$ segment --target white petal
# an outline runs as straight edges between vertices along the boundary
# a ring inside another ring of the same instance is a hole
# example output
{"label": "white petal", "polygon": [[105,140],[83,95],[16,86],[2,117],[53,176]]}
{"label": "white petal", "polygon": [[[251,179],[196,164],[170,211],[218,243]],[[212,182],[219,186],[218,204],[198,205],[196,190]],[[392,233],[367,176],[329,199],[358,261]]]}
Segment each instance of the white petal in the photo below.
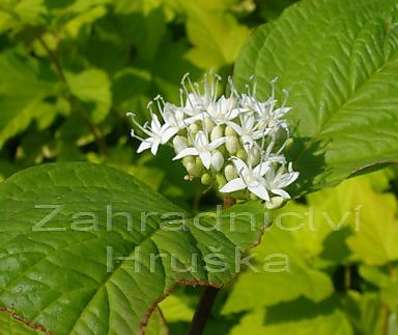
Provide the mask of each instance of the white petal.
{"label": "white petal", "polygon": [[234,131],[240,135],[244,134],[243,133],[243,128],[239,126],[239,125],[234,122],[229,122],[226,124],[234,130]]}
{"label": "white petal", "polygon": [[210,143],[210,146],[209,144],[211,150],[213,150],[217,148],[221,145],[223,145],[226,141],[226,137],[223,137],[216,139]]}
{"label": "white petal", "polygon": [[252,129],[253,128],[255,123],[255,119],[254,117],[250,115],[250,116],[245,118],[243,127],[248,129]]}
{"label": "white petal", "polygon": [[274,162],[282,164],[284,164],[286,163],[286,159],[283,155],[279,155],[271,154],[267,156],[267,160],[270,162]]}
{"label": "white petal", "polygon": [[292,183],[298,178],[299,174],[298,172],[290,172],[292,173],[287,173],[282,176],[279,180],[278,182],[278,186],[281,188],[285,187],[291,184]]}
{"label": "white petal", "polygon": [[249,189],[250,193],[251,192],[260,198],[264,200],[269,201],[270,199],[269,195],[265,187],[265,186],[260,183],[259,183],[254,186],[250,186]]}
{"label": "white petal", "polygon": [[234,165],[236,169],[239,174],[248,169],[248,168],[245,162],[240,159],[236,157],[234,157],[233,160]]}
{"label": "white petal", "polygon": [[218,114],[218,108],[217,103],[212,103],[208,106],[207,110],[208,114],[212,117],[216,117]]}
{"label": "white petal", "polygon": [[151,151],[153,155],[156,155],[160,144],[160,142],[161,141],[158,140],[154,141],[153,145],[152,143]]}
{"label": "white petal", "polygon": [[168,142],[172,137],[178,133],[178,128],[176,127],[168,127],[170,128],[165,128],[162,133],[161,137],[162,137],[161,143],[164,144]]}
{"label": "white petal", "polygon": [[206,168],[207,169],[209,169],[211,164],[211,156],[210,152],[206,151],[199,153],[199,156],[203,164]]}
{"label": "white petal", "polygon": [[137,148],[137,153],[140,153],[150,148],[151,148],[152,144],[152,142],[149,138],[148,140],[146,140],[142,142],[141,143],[138,149]]}
{"label": "white petal", "polygon": [[246,188],[246,184],[244,182],[241,178],[237,178],[230,181],[219,190],[220,192],[225,193],[229,193],[241,190]]}
{"label": "white petal", "polygon": [[271,191],[272,193],[280,196],[284,199],[289,199],[291,198],[289,194],[285,191],[281,189],[271,189]]}
{"label": "white petal", "polygon": [[264,162],[262,163],[261,163],[254,168],[254,170],[253,170],[255,175],[261,176],[261,177],[265,175],[270,168],[269,162]]}
{"label": "white petal", "polygon": [[197,114],[199,115],[193,116],[188,118],[181,122],[185,125],[188,126],[192,124],[197,121],[202,119],[202,114]]}
{"label": "white petal", "polygon": [[290,107],[282,107],[280,108],[273,111],[273,112],[278,118],[283,116],[287,113],[293,108]]}
{"label": "white petal", "polygon": [[228,119],[232,120],[233,119],[234,119],[240,114],[240,110],[236,108],[232,109],[232,110],[228,112]]}
{"label": "white petal", "polygon": [[188,148],[184,149],[177,155],[173,158],[173,160],[177,160],[187,156],[197,156],[198,154],[198,153],[197,149],[193,148]]}
{"label": "white petal", "polygon": [[199,131],[196,136],[195,139],[195,143],[199,146],[207,146],[209,143],[208,139],[204,132],[203,131]]}
{"label": "white petal", "polygon": [[264,129],[256,131],[252,133],[252,138],[255,140],[261,139],[261,138],[269,135],[270,131],[270,129],[266,128],[268,129]]}
{"label": "white petal", "polygon": [[160,121],[159,120],[156,114],[153,114],[152,117],[151,127],[152,131],[156,132],[160,131],[161,127]]}

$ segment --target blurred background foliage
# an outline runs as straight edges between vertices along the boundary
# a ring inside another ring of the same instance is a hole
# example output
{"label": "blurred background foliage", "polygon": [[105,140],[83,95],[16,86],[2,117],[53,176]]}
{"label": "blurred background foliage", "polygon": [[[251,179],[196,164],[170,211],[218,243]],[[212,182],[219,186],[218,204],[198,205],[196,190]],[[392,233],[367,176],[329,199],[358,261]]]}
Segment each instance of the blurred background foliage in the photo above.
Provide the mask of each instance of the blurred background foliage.
{"label": "blurred background foliage", "polygon": [[[0,181],[23,168],[47,162],[84,160],[108,164],[132,174],[182,206],[199,209],[210,205],[216,201],[211,195],[201,196],[203,189],[197,183],[194,187],[183,180],[184,172],[180,164],[170,161],[171,153],[165,149],[154,159],[149,153],[139,157],[134,153],[138,143],[128,137],[130,125],[125,113],[133,112],[145,121],[147,103],[158,94],[177,103],[180,78],[188,71],[194,79],[212,69],[224,75],[232,74],[233,64],[241,47],[255,26],[277,18],[284,8],[292,4],[292,0],[44,0],[0,0]],[[289,255],[289,272],[244,272],[231,287],[220,293],[206,334],[249,334],[398,335],[398,268],[397,174],[393,168],[373,174],[349,180],[336,188],[321,191],[294,202],[274,213],[276,220],[264,236],[263,243],[251,252],[257,265],[269,257],[282,253]],[[184,334],[198,299],[198,288],[180,288],[160,305],[173,334]],[[151,325],[161,333],[165,330],[154,320]],[[359,231],[355,229],[358,217],[361,224]],[[280,217],[282,226],[275,224]],[[157,313],[155,319],[163,319]]]}

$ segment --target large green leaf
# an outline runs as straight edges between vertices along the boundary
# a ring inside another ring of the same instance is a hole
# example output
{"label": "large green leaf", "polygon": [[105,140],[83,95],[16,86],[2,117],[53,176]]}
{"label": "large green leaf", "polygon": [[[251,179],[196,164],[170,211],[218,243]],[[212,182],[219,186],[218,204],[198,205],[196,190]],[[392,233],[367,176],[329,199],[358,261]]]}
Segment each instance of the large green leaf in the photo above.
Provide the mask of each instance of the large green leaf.
{"label": "large green leaf", "polygon": [[[247,248],[258,241],[263,223],[263,206],[254,202],[246,205],[235,206],[228,211],[202,214],[200,218],[201,226],[188,214],[130,176],[114,169],[83,163],[66,163],[36,167],[17,174],[0,184],[0,307],[11,309],[24,319],[36,323],[57,334],[137,334],[142,328],[156,304],[165,297],[176,284],[222,286],[235,275],[237,252]],[[250,224],[248,215],[237,216],[234,229],[230,229],[228,218],[231,212],[258,213],[259,217],[255,225]],[[129,225],[126,215],[132,219]],[[185,216],[184,225],[180,224]]]}
{"label": "large green leaf", "polygon": [[13,317],[12,313],[9,313],[0,309],[0,335],[31,335],[38,334],[38,332],[33,329],[31,329],[35,327],[26,326],[28,325],[24,324],[22,320],[18,320],[14,317]]}
{"label": "large green leaf", "polygon": [[295,139],[291,154],[295,166],[302,173],[296,192],[300,193],[339,181],[370,166],[398,160],[398,28],[396,24],[395,0],[360,0],[356,1],[336,0],[305,0],[287,9],[280,19],[259,28],[245,47],[236,65],[235,78],[239,87],[243,88],[250,76],[255,75],[257,79],[258,95],[263,98],[270,94],[272,78],[279,77],[278,94],[282,100],[280,89],[285,88],[289,91],[288,104],[294,107],[289,116]]}

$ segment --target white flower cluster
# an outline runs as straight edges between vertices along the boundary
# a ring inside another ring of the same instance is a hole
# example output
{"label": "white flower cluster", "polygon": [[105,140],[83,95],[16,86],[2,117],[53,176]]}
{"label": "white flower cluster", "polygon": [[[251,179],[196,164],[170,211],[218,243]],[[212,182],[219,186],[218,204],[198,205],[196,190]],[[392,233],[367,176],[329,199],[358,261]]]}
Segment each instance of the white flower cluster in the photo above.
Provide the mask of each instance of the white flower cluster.
{"label": "white flower cluster", "polygon": [[[187,179],[201,178],[202,184],[216,186],[221,193],[230,193],[237,198],[260,198],[266,202],[267,207],[272,208],[279,206],[290,196],[284,189],[296,180],[299,173],[292,170],[292,164],[287,162],[282,152],[289,140],[289,130],[284,115],[291,110],[283,105],[278,108],[274,93],[267,101],[259,101],[256,97],[256,84],[248,86],[247,92],[242,94],[235,89],[231,79],[229,81],[229,94],[218,97],[218,84],[220,80],[219,76],[205,77],[203,86],[192,82],[187,74],[182,80],[181,99],[180,107],[170,103],[158,97],[148,105],[152,118],[151,123],[141,126],[131,114],[133,122],[147,137],[142,139],[132,130],[131,135],[142,142],[137,151],[139,153],[150,148],[153,155],[157,153],[159,146],[172,141],[176,155],[173,160],[181,160],[188,173]],[[154,103],[158,111],[157,115],[153,110]]]}

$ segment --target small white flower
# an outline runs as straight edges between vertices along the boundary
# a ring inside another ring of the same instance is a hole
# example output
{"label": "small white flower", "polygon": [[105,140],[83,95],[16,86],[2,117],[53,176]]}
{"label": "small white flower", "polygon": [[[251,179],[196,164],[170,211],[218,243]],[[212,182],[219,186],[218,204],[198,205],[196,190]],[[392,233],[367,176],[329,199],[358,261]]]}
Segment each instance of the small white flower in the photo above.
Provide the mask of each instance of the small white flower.
{"label": "small white flower", "polygon": [[199,131],[196,135],[193,143],[193,147],[190,147],[183,150],[176,156],[175,155],[174,160],[180,159],[187,156],[199,156],[204,166],[209,170],[211,163],[211,155],[214,150],[225,143],[225,137],[219,138],[211,142],[209,140],[207,135],[203,131]]}
{"label": "small white flower", "polygon": [[149,136],[149,137],[145,139],[139,138],[135,133],[133,129],[131,132],[131,136],[135,137],[142,141],[142,142],[138,149],[137,148],[137,153],[140,153],[148,149],[151,149],[152,154],[156,156],[159,146],[159,145],[167,143],[176,133],[175,129],[171,128],[166,124],[162,125],[161,124],[157,116],[158,115],[153,114],[150,128],[141,126],[136,123],[136,124],[145,134]]}
{"label": "small white flower", "polygon": [[264,200],[268,201],[270,200],[268,192],[265,186],[265,181],[263,177],[267,172],[270,168],[269,163],[263,162],[258,165],[253,169],[247,166],[245,162],[238,158],[234,158],[233,162],[237,171],[239,175],[239,178],[236,178],[230,181],[224,186],[220,190],[220,192],[225,193],[230,193],[241,190],[248,189],[252,193]]}
{"label": "small white flower", "polygon": [[241,137],[241,141],[246,150],[251,149],[257,140],[258,140],[264,136],[264,129],[259,129],[259,125],[253,113],[247,113],[245,114],[241,114],[239,118],[240,120],[240,125],[234,122],[229,122],[228,125],[231,128]]}
{"label": "small white flower", "polygon": [[264,177],[268,188],[270,192],[281,197],[286,200],[290,199],[290,195],[283,189],[291,184],[298,179],[299,173],[294,171],[293,171],[291,162],[288,166],[288,170],[286,173],[283,166],[276,172],[272,169],[268,170]]}
{"label": "small white flower", "polygon": [[167,125],[171,128],[177,128],[178,132],[181,128],[182,129],[186,128],[187,124],[183,110],[169,103],[167,103],[161,113],[164,120]]}
{"label": "small white flower", "polygon": [[207,111],[208,114],[214,123],[219,124],[226,124],[231,121],[238,117],[239,113],[239,110],[236,105],[236,101],[235,97],[231,97],[227,98],[223,96],[217,101],[209,104]]}
{"label": "small white flower", "polygon": [[199,95],[200,94],[189,93],[187,96],[186,102],[184,107],[182,107],[182,111],[187,115],[193,117],[197,117],[198,120],[206,109],[209,103],[207,97]]}

